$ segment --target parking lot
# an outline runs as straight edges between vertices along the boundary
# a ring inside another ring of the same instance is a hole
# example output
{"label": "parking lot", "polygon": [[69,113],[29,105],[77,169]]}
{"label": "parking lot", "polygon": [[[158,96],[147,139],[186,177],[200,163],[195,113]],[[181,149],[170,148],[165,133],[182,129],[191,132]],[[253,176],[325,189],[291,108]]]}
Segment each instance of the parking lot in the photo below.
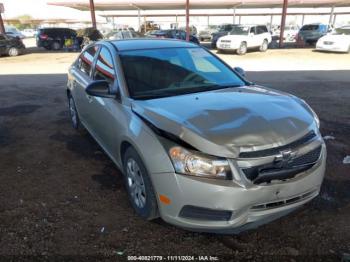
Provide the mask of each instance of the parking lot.
{"label": "parking lot", "polygon": [[336,54],[315,52],[310,49],[283,49],[269,50],[265,53],[251,52],[244,56],[229,54],[218,54],[230,65],[239,66],[246,70],[248,80],[294,94],[307,101],[320,117],[322,136],[332,136],[336,139],[326,140],[328,152],[326,177],[320,195],[301,209],[284,218],[238,236],[229,236],[189,232],[157,220],[152,222],[147,222],[136,216],[129,204],[120,172],[87,133],[77,133],[70,125],[65,92],[67,69],[78,53],[46,52],[34,48],[31,39],[27,44],[31,53],[16,57],[0,57],[0,160],[1,172],[0,195],[0,255],[62,255],[71,256],[79,260],[79,256],[96,256],[159,255],[173,254],[184,255],[216,255],[223,259],[259,259],[296,261],[303,260],[324,260],[339,261],[345,253],[350,253],[350,165],[343,164],[344,157],[350,154],[350,54]]}

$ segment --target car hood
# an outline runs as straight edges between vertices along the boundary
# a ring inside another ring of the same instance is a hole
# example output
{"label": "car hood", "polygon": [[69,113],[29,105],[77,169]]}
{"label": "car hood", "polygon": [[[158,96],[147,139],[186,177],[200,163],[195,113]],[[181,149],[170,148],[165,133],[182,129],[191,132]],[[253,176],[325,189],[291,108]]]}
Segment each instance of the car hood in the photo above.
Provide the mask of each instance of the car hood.
{"label": "car hood", "polygon": [[219,41],[224,40],[239,41],[240,41],[248,36],[245,35],[228,35],[220,37]]}
{"label": "car hood", "polygon": [[132,105],[133,111],[156,127],[177,137],[201,151],[208,154],[225,157],[237,157],[241,151],[258,150],[283,145],[291,142],[308,133],[311,128],[316,128],[313,114],[307,105],[302,100],[290,95],[257,86],[229,88],[213,91],[147,100],[133,100]]}
{"label": "car hood", "polygon": [[322,37],[318,40],[320,41],[324,41],[339,42],[346,42],[346,43],[350,42],[350,35],[326,35]]}

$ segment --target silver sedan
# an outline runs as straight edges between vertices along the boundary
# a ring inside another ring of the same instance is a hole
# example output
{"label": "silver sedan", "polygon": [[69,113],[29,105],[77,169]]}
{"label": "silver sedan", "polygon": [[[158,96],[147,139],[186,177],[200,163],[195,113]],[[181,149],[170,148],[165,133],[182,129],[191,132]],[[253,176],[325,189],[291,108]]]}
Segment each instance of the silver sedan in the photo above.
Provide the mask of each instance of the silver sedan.
{"label": "silver sedan", "polygon": [[139,39],[135,40],[101,41],[86,47],[69,69],[67,94],[73,128],[86,128],[124,174],[125,185],[132,205],[137,214],[148,220],[159,217],[172,224],[192,230],[210,232],[237,233],[274,220],[298,208],[318,195],[325,171],[326,148],[319,130],[319,121],[317,115],[303,100],[291,95],[257,85],[246,80],[242,69],[230,67],[210,52],[195,44],[176,40]]}

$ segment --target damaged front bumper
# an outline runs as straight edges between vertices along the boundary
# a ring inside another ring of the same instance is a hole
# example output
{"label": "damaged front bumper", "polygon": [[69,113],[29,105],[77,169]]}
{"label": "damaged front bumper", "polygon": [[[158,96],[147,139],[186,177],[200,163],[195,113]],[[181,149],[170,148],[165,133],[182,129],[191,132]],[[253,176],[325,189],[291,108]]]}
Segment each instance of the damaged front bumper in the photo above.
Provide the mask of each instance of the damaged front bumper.
{"label": "damaged front bumper", "polygon": [[269,222],[287,214],[306,203],[318,195],[324,177],[326,160],[326,149],[323,143],[320,159],[313,167],[288,180],[274,181],[270,183],[243,185],[238,183],[233,180],[224,180],[206,179],[170,173],[152,174],[153,182],[158,194],[164,194],[172,201],[167,204],[159,203],[159,208],[161,216],[166,222],[194,231],[224,233],[238,233],[242,231],[250,229]]}

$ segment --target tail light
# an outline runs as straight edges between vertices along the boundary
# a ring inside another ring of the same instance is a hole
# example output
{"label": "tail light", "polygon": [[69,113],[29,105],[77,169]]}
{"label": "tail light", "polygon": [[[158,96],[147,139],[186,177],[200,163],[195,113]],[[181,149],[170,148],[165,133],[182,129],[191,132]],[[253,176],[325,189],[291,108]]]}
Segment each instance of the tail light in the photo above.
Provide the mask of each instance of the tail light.
{"label": "tail light", "polygon": [[41,34],[40,33],[39,38],[43,40],[47,40],[48,39],[48,35],[46,34]]}

